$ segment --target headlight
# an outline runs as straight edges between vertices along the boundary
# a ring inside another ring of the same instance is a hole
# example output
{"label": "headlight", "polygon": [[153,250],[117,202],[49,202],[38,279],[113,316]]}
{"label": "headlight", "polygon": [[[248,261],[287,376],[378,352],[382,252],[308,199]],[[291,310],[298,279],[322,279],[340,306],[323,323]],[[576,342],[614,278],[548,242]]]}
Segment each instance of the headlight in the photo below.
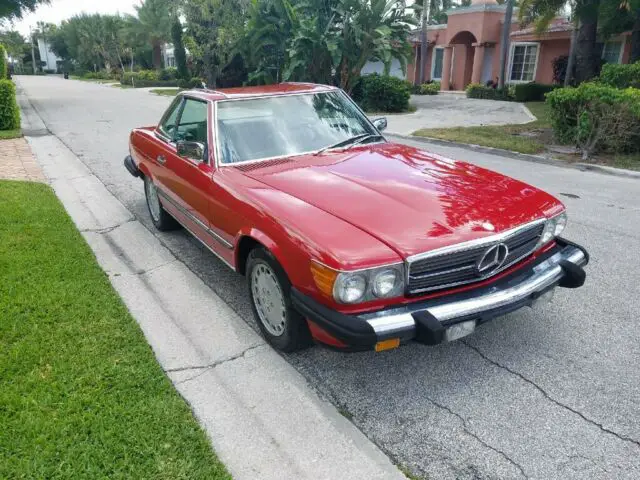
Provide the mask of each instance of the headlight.
{"label": "headlight", "polygon": [[338,276],[333,289],[334,298],[342,303],[350,304],[355,303],[361,299],[365,295],[367,288],[367,278],[360,273],[350,274],[341,273]]}
{"label": "headlight", "polygon": [[539,241],[537,247],[538,248],[548,243],[555,238],[561,234],[565,228],[567,223],[567,217],[566,212],[562,212],[562,213],[558,215],[547,220],[543,231]]}
{"label": "headlight", "polygon": [[393,265],[349,272],[340,272],[312,260],[311,265],[311,272],[317,289],[326,295],[334,298],[337,302],[345,304],[353,304],[383,298],[390,298],[402,295],[404,288],[404,267],[402,263]]}

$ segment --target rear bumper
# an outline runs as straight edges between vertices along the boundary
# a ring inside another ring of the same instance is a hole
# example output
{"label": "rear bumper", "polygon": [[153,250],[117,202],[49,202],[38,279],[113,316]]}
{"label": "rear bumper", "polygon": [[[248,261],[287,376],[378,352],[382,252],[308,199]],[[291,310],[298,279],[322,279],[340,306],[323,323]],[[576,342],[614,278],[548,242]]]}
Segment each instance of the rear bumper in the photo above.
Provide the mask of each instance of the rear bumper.
{"label": "rear bumper", "polygon": [[365,350],[374,347],[377,342],[392,338],[399,338],[402,342],[413,340],[432,345],[447,341],[447,328],[460,323],[471,321],[478,325],[531,304],[542,295],[557,286],[568,288],[577,288],[583,285],[586,275],[582,267],[588,263],[589,255],[583,247],[558,237],[556,246],[531,264],[487,286],[461,293],[385,309],[376,312],[353,316],[345,315],[335,311],[294,289],[291,293],[293,305],[301,313],[331,335],[355,350]]}
{"label": "rear bumper", "polygon": [[124,160],[124,165],[130,174],[135,177],[140,177],[141,173],[134,161],[131,155],[127,155]]}

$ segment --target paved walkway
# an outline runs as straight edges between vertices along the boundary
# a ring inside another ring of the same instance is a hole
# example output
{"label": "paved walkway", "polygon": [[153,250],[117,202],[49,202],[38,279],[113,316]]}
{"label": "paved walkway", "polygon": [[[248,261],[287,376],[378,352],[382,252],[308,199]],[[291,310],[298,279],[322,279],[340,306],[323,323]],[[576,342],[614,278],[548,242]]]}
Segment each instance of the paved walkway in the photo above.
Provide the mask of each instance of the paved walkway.
{"label": "paved walkway", "polygon": [[433,95],[413,95],[410,101],[417,107],[417,111],[411,114],[388,115],[388,132],[404,135],[409,135],[417,130],[425,128],[442,128],[513,124],[524,124],[536,119],[523,104],[514,102],[474,99],[469,99],[461,95],[449,94]]}
{"label": "paved walkway", "polygon": [[21,180],[40,182],[44,182],[45,180],[41,169],[34,157],[29,146],[24,138],[15,138],[17,139],[0,140],[0,179]]}

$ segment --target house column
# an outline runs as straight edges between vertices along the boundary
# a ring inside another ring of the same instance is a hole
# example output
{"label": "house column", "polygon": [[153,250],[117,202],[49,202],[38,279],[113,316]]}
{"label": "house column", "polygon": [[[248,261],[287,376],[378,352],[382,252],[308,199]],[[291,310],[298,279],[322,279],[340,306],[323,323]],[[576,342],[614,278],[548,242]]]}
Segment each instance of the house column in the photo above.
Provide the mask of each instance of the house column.
{"label": "house column", "polygon": [[443,68],[441,82],[441,90],[448,91],[451,78],[452,55],[453,51],[453,45],[444,45],[443,64]]}
{"label": "house column", "polygon": [[471,81],[472,83],[477,84],[481,82],[482,73],[484,61],[485,49],[485,43],[475,43],[471,45],[475,47],[475,49]]}

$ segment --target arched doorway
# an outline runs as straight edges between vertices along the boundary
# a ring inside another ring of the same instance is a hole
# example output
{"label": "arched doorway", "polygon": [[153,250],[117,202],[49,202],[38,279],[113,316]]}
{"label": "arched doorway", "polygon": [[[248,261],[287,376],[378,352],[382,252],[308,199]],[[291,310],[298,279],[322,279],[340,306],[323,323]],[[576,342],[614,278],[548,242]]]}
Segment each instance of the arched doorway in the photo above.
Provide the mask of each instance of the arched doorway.
{"label": "arched doorway", "polygon": [[453,36],[449,42],[454,47],[453,52],[451,83],[454,90],[463,90],[471,82],[475,50],[473,45],[478,42],[474,34],[468,31],[460,31]]}

